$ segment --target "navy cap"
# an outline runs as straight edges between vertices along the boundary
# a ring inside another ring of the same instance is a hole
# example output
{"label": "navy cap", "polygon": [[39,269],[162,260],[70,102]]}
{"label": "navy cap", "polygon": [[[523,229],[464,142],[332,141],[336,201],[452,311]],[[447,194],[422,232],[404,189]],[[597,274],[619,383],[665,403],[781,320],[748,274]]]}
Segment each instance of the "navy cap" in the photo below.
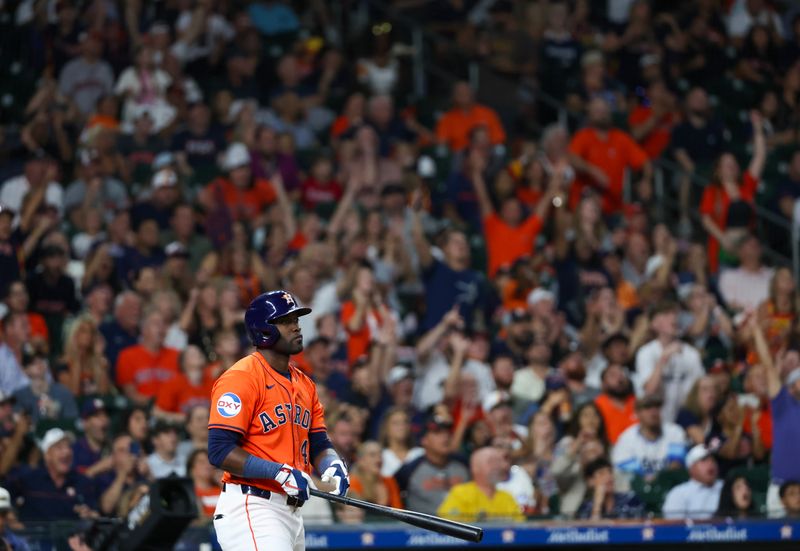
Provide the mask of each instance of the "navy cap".
{"label": "navy cap", "polygon": [[81,408],[81,418],[84,419],[88,418],[102,412],[107,412],[106,406],[102,399],[98,398],[91,398],[84,402]]}

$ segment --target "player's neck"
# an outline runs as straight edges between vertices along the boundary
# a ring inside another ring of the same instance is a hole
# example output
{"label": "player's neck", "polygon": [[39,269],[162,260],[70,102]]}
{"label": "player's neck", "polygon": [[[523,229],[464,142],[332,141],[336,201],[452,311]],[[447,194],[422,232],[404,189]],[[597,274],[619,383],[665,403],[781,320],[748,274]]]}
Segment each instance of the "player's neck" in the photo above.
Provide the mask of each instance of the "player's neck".
{"label": "player's neck", "polygon": [[283,374],[288,373],[289,369],[289,356],[282,354],[280,354],[268,349],[260,349],[256,351],[264,358],[271,368]]}

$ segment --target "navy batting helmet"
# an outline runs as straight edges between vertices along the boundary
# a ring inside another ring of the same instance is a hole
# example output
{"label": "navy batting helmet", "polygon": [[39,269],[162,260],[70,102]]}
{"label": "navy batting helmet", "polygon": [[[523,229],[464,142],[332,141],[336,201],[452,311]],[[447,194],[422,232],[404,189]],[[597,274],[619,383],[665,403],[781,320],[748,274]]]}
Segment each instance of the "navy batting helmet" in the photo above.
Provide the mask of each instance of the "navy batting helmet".
{"label": "navy batting helmet", "polygon": [[245,314],[245,325],[252,344],[257,348],[269,348],[277,342],[280,336],[278,328],[272,322],[277,319],[292,314],[302,316],[311,313],[311,308],[299,307],[294,297],[286,291],[282,290],[265,292],[252,300]]}

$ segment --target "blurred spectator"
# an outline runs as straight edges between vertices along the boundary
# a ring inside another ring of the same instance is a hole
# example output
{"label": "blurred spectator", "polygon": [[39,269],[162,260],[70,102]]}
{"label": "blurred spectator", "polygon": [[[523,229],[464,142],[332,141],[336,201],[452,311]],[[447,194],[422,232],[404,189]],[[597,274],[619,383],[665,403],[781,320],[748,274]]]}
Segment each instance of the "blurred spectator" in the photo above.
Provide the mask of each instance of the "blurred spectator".
{"label": "blurred spectator", "polygon": [[450,447],[449,442],[452,425],[440,418],[434,417],[426,422],[420,442],[426,454],[404,465],[395,475],[405,505],[409,509],[430,514],[436,514],[451,488],[469,479],[469,474],[462,462],[450,456]]}
{"label": "blurred spectator", "polygon": [[800,150],[796,150],[792,155],[788,167],[788,171],[786,177],[778,187],[775,200],[778,213],[787,220],[793,220],[794,207],[796,200],[800,198]]}
{"label": "blurred spectator", "polygon": [[[400,468],[424,455],[424,449],[413,445],[414,437],[411,431],[411,425],[408,412],[405,407],[395,405],[395,407],[387,411],[384,415],[379,436],[382,448],[381,465],[381,475],[385,477],[395,475]],[[398,373],[396,366],[390,373],[390,378]],[[408,374],[408,368],[401,367]]]}
{"label": "blurred spectator", "polygon": [[[393,477],[381,474],[382,465],[380,444],[374,441],[366,441],[361,444],[358,449],[356,462],[352,470],[351,479],[351,491],[354,496],[376,504],[398,508],[402,508],[402,501],[397,483]],[[369,520],[371,515],[367,514],[364,519]]]}
{"label": "blurred spectator", "polygon": [[686,466],[689,472],[690,480],[672,488],[666,496],[662,509],[665,519],[707,519],[712,517],[718,509],[723,482],[717,478],[718,472],[716,460],[708,448],[701,444],[693,447],[686,456]]}
{"label": "blurred spectator", "polygon": [[12,507],[10,493],[4,488],[0,488],[0,536],[10,547],[10,551],[30,551],[29,545],[24,538],[12,532],[10,524],[15,520],[15,514]]}
{"label": "blurred spectator", "polygon": [[194,405],[187,412],[184,428],[188,438],[178,443],[176,455],[183,458],[188,458],[194,451],[206,448],[208,439],[208,429],[209,407],[202,405]]}
{"label": "blurred spectator", "polygon": [[633,380],[637,396],[660,394],[663,398],[662,416],[665,421],[672,422],[676,419],[678,412],[695,381],[705,373],[699,353],[694,347],[679,340],[678,315],[678,306],[671,302],[660,302],[650,312],[650,326],[656,337],[640,348],[636,355],[636,372]]}
{"label": "blurred spectator", "polygon": [[639,518],[643,516],[644,506],[633,492],[623,493],[615,492],[614,472],[610,463],[604,457],[588,463],[584,469],[584,476],[586,481],[587,495],[576,514],[577,518],[584,518],[594,520],[599,520],[605,518]]}
{"label": "blurred spectator", "polygon": [[126,209],[129,205],[128,192],[122,181],[107,173],[101,163],[101,159],[98,150],[89,148],[82,150],[79,155],[80,159],[80,168],[76,173],[76,179],[66,187],[63,199],[63,210],[70,221],[79,227],[83,227],[81,221],[85,219],[85,213],[90,209],[98,209],[105,214],[106,222],[115,211]]}
{"label": "blurred spectator", "polygon": [[157,418],[170,422],[181,423],[187,420],[187,415],[194,407],[201,406],[206,408],[210,406],[209,399],[213,382],[207,369],[208,361],[201,349],[194,345],[189,345],[185,350],[181,351],[178,361],[180,372],[158,386],[156,393],[156,400],[153,412]]}
{"label": "blurred spectator", "polygon": [[112,370],[112,374],[116,372],[117,359],[119,354],[123,349],[134,345],[138,342],[139,326],[142,309],[142,300],[134,291],[124,291],[115,297],[113,312],[113,319],[102,323],[99,329],[105,341],[105,353]]}
{"label": "blurred spectator", "polygon": [[140,46],[134,54],[134,63],[120,74],[114,89],[115,94],[125,100],[122,113],[123,124],[130,126],[141,112],[146,110],[154,124],[154,131],[158,132],[170,125],[175,115],[175,109],[167,103],[165,96],[172,80],[168,73],[158,67],[156,61],[156,53],[152,48],[145,46]]}
{"label": "blurred spectator", "polygon": [[536,492],[536,500],[539,511],[544,514],[549,513],[549,499],[558,492],[558,488],[552,467],[554,459],[554,450],[556,442],[556,429],[549,412],[541,410],[530,419],[527,438],[521,450],[515,454],[516,462],[525,469],[533,481]]}
{"label": "blurred spectator", "polygon": [[82,315],[71,322],[66,339],[63,356],[57,370],[59,382],[66,386],[74,396],[83,396],[97,394],[104,395],[109,393],[111,389],[111,383],[109,377],[108,362],[103,353],[105,343],[94,319],[89,315]]}
{"label": "blurred spectator", "polygon": [[177,452],[178,444],[178,438],[177,431],[175,427],[164,422],[158,422],[151,432],[150,436],[153,446],[153,452],[147,457],[147,461],[150,472],[155,479],[164,478],[174,474],[180,477],[185,476],[187,465],[184,459],[178,456]]}
{"label": "blurred spectator", "polygon": [[466,522],[485,521],[520,521],[524,519],[521,511],[513,496],[506,491],[496,489],[496,485],[503,480],[503,461],[501,451],[491,446],[475,451],[470,459],[470,469],[473,481],[455,485],[449,491],[437,510],[437,514],[444,517]]}
{"label": "blurred spectator", "polygon": [[138,451],[146,451],[152,448],[148,438],[149,434],[150,421],[149,410],[143,406],[134,405],[123,414],[121,425],[123,432],[129,435]]}
{"label": "blurred spectator", "polygon": [[101,58],[103,45],[101,37],[95,32],[83,32],[79,38],[79,56],[75,56],[72,60],[65,64],[59,76],[59,90],[73,101],[84,116],[89,115],[93,110],[98,99],[112,91],[114,80],[112,69],[108,62]]}
{"label": "blurred spectator", "polygon": [[202,521],[206,522],[210,520],[214,513],[221,489],[217,474],[214,469],[208,461],[207,452],[205,449],[197,449],[192,452],[187,460],[186,469],[186,473],[192,479],[195,495],[198,502],[199,517]]}
{"label": "blurred spectator", "polygon": [[16,391],[14,395],[18,410],[29,416],[34,423],[41,421],[73,420],[78,417],[78,411],[73,394],[63,385],[52,380],[47,359],[43,354],[33,351],[25,351],[22,356],[22,365],[29,384]]}
{"label": "blurred spectator", "polygon": [[678,425],[662,420],[661,412],[663,404],[662,399],[656,395],[646,395],[636,401],[636,412],[639,422],[625,430],[619,437],[613,449],[612,456],[613,464],[618,471],[630,475],[637,475],[651,479],[661,470],[678,468],[682,466],[686,452],[686,434]]}
{"label": "blurred spectator", "polygon": [[625,430],[637,422],[635,407],[635,397],[633,391],[633,386],[630,380],[627,368],[612,362],[603,372],[601,378],[601,394],[595,398],[594,403],[602,416],[606,432],[605,437],[610,444],[616,444],[619,437]]}
{"label": "blurred spectator", "polygon": [[655,81],[647,89],[647,95],[631,113],[628,120],[631,130],[631,135],[643,148],[651,160],[658,159],[670,144],[672,131],[678,120],[674,97],[663,81]]}
{"label": "blurred spectator", "polygon": [[748,234],[754,223],[754,215],[753,205],[766,160],[767,152],[762,117],[756,110],[749,115],[753,133],[753,154],[747,169],[742,176],[736,157],[730,153],[722,153],[717,160],[712,177],[713,183],[705,188],[700,206],[703,226],[709,235],[708,246],[709,266],[715,274],[721,265],[732,265],[736,257],[743,263],[741,242]]}
{"label": "blurred spectator", "polygon": [[170,148],[176,155],[176,160],[181,172],[191,174],[195,171],[200,178],[216,171],[217,158],[225,149],[226,143],[222,129],[212,124],[210,110],[202,101],[195,101],[190,105],[187,113],[186,128],[173,136]]}
{"label": "blurred spectator", "polygon": [[52,428],[44,434],[40,446],[44,460],[44,466],[20,472],[11,480],[12,494],[20,505],[19,516],[22,521],[45,521],[97,518],[97,494],[93,483],[74,469],[72,447],[73,435],[58,428]]}
{"label": "blurred spectator", "polygon": [[[723,479],[731,468],[747,464],[752,461],[761,462],[766,455],[758,421],[760,414],[760,408],[751,409],[743,406],[743,396],[730,393],[720,399],[712,412],[713,423],[710,432],[705,439],[709,448],[716,454],[720,475]],[[749,422],[750,431],[744,432],[745,419],[750,416]]]}
{"label": "blurred spectator", "polygon": [[688,394],[683,406],[678,413],[676,421],[686,432],[690,444],[695,445],[705,443],[715,421],[713,417],[714,410],[719,400],[719,390],[712,376],[703,376],[696,380]]}
{"label": "blurred spectator", "polygon": [[762,0],[736,0],[731,7],[727,22],[727,29],[730,36],[734,41],[743,39],[755,25],[762,25],[766,26],[779,37],[782,35],[782,24],[779,16],[767,3]]}
{"label": "blurred spectator", "polygon": [[571,190],[570,205],[574,207],[577,203],[584,188],[591,187],[599,190],[602,197],[602,209],[605,214],[614,214],[619,212],[623,205],[623,193],[624,171],[628,168],[641,172],[641,178],[633,187],[638,198],[645,201],[650,200],[651,188],[652,167],[646,153],[633,140],[627,133],[612,127],[611,108],[606,100],[596,96],[587,107],[588,125],[574,135],[569,147],[571,164],[582,174]]}
{"label": "blurred spectator", "polygon": [[489,133],[491,144],[498,145],[505,141],[506,135],[498,116],[492,109],[480,104],[476,103],[473,91],[468,83],[461,81],[454,85],[452,94],[453,108],[448,111],[439,119],[436,129],[437,140],[441,145],[445,145],[453,152],[459,152],[467,146],[467,137],[476,126],[485,126]]}
{"label": "blurred spectator", "polygon": [[6,296],[10,291],[10,287],[13,282],[18,280],[20,276],[20,267],[18,257],[20,245],[19,236],[13,234],[12,224],[15,214],[7,206],[0,204],[0,275],[0,296]]}
{"label": "blurred spectator", "polygon": [[736,245],[739,264],[738,268],[726,270],[720,275],[719,284],[719,289],[723,299],[728,307],[734,311],[743,311],[754,310],[769,297],[770,284],[774,274],[773,269],[764,266],[761,259],[762,251],[759,239],[755,235],[747,233]]}
{"label": "blurred spectator", "polygon": [[158,387],[177,375],[179,371],[177,350],[163,347],[164,339],[166,335],[166,328],[163,317],[159,312],[152,310],[143,314],[140,327],[141,333],[140,344],[129,346],[121,351],[118,358],[116,371],[117,383],[123,390],[125,396],[135,404],[145,404],[156,395]]}
{"label": "blurred spectator", "polygon": [[505,491],[513,496],[524,516],[534,514],[536,506],[536,500],[535,491],[532,479],[525,469],[518,465],[514,464],[513,456],[518,444],[513,439],[506,437],[493,437],[491,445],[502,453],[502,461],[501,481],[495,485],[497,490]]}
{"label": "blurred spectator", "polygon": [[90,478],[95,478],[111,470],[113,466],[112,456],[106,454],[109,443],[109,437],[110,419],[104,403],[100,398],[90,398],[85,401],[81,408],[81,414],[84,436],[77,440],[73,446],[74,465],[78,472]]}
{"label": "blurred spectator", "polygon": [[779,491],[779,495],[785,517],[791,518],[800,516],[800,482],[792,481],[787,481],[782,484]]}
{"label": "blurred spectator", "polygon": [[753,493],[747,478],[743,476],[735,476],[733,477],[728,477],[722,487],[720,494],[719,503],[715,516],[719,517],[736,518],[752,518],[758,516],[753,498]]}
{"label": "blurred spectator", "polygon": [[128,433],[124,432],[119,434],[112,440],[110,452],[111,470],[97,480],[101,491],[100,504],[100,510],[107,515],[121,515],[131,493],[140,486],[147,483],[149,474],[147,462],[138,443],[132,439]]}

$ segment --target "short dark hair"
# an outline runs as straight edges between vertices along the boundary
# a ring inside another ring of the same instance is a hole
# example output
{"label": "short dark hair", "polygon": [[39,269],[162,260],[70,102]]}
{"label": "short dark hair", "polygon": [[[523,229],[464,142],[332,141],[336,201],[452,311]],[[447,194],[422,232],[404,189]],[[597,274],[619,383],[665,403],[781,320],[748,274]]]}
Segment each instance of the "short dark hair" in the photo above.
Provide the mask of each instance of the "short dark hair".
{"label": "short dark hair", "polygon": [[779,489],[779,496],[782,500],[790,487],[800,485],[800,481],[794,480],[790,480],[782,483]]}
{"label": "short dark hair", "polygon": [[589,479],[593,477],[597,472],[605,468],[612,469],[611,463],[604,457],[600,457],[588,463],[584,468],[584,478]]}

